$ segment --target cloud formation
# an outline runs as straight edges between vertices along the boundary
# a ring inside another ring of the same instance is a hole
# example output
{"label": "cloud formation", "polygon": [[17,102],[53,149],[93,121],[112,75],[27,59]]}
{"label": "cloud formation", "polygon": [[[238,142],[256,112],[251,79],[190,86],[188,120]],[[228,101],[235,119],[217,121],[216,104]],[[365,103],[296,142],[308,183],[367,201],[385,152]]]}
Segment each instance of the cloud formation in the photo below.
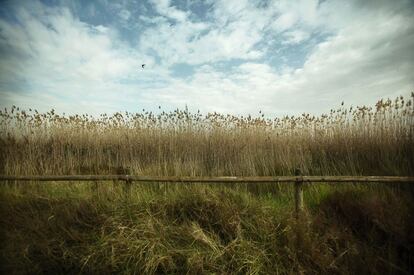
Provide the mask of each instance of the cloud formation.
{"label": "cloud formation", "polygon": [[[84,7],[64,0],[53,6],[42,2],[9,2],[7,12],[0,10],[0,107],[8,107],[14,104],[27,108],[31,107],[46,110],[52,108],[69,113],[81,112],[98,113],[128,110],[137,111],[143,108],[155,110],[159,104],[167,109],[182,108],[187,105],[190,109],[242,114],[264,111],[269,115],[295,114],[305,112],[322,113],[344,100],[348,104],[372,104],[376,99],[410,93],[414,86],[414,33],[413,6],[410,1],[341,1],[337,0],[315,1],[311,0],[285,1],[186,1],[152,0],[147,2],[125,1],[115,4],[101,0]],[[147,64],[144,70],[140,67],[143,63]]]}

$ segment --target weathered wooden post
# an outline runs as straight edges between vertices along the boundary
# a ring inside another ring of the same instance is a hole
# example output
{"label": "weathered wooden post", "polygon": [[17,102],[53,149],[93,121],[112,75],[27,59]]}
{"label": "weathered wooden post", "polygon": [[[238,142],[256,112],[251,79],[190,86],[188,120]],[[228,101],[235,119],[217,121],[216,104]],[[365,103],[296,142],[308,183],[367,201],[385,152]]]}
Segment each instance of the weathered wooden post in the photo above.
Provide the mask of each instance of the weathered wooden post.
{"label": "weathered wooden post", "polygon": [[92,191],[94,194],[99,195],[99,192],[98,181],[93,181],[92,186]]}
{"label": "weathered wooden post", "polygon": [[129,199],[131,192],[132,181],[129,177],[129,175],[124,176],[126,177],[124,186],[124,190],[126,197],[128,197]]}
{"label": "weathered wooden post", "polygon": [[301,213],[304,209],[303,192],[303,179],[301,171],[298,167],[296,170],[295,168],[295,174],[296,178],[295,185],[295,205],[296,217],[299,218]]}
{"label": "weathered wooden post", "polygon": [[124,170],[125,174],[125,178],[124,180],[125,182],[123,186],[124,190],[125,197],[128,198],[130,197],[132,182],[132,181],[129,176],[130,176],[130,170],[129,168],[125,168]]}

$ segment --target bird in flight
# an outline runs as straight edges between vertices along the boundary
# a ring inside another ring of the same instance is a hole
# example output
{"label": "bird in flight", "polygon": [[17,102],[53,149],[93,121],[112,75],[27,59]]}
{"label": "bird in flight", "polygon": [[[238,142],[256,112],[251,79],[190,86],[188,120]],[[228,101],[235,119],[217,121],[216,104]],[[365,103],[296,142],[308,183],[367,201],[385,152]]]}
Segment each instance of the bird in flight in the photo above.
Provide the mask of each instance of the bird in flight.
{"label": "bird in flight", "polygon": [[142,64],[142,68],[143,70],[146,64]]}

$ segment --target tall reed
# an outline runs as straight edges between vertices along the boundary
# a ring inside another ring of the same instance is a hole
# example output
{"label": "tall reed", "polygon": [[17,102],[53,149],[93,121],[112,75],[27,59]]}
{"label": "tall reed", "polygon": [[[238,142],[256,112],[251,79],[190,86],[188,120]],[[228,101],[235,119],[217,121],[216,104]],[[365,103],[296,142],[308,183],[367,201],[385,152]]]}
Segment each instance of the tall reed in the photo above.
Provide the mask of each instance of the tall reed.
{"label": "tall reed", "polygon": [[103,174],[116,173],[118,167],[129,168],[133,174],[156,175],[182,175],[201,176],[230,175],[247,176],[291,175],[297,166],[310,175],[414,175],[414,111],[413,106],[414,92],[410,98],[398,97],[394,100],[380,100],[374,107],[346,107],[342,105],[326,114],[315,116],[309,114],[271,119],[260,113],[258,117],[225,115],[214,112],[204,115],[183,110],[155,113],[143,110],[139,113],[116,113],[112,115],[103,114],[98,117],[87,115],[58,115],[55,110],[40,114],[37,110],[23,110],[16,106],[0,111],[0,174]]}

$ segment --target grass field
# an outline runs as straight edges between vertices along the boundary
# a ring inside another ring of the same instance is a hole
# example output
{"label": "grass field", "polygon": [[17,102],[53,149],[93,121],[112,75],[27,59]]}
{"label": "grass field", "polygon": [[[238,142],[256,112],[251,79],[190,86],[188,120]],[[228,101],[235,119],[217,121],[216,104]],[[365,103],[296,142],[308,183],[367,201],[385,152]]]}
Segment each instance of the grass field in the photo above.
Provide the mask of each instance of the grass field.
{"label": "grass field", "polygon": [[[288,184],[188,184],[184,185],[139,183],[133,185],[130,196],[126,198],[120,183],[101,182],[96,185],[90,182],[38,183],[9,182],[2,184],[0,191],[0,253],[1,273],[29,274],[36,273],[57,274],[61,273],[212,274],[288,274],[293,273],[324,274],[409,274],[414,272],[414,189],[410,184],[330,185],[317,184],[305,188],[306,213],[297,221],[293,214],[293,187]],[[177,110],[169,113],[118,113],[111,116],[104,114],[97,118],[86,115],[65,116],[56,114],[54,110],[47,113],[16,108],[0,111],[0,173],[9,175],[112,174],[128,169],[133,174],[143,175],[212,176],[271,176],[292,175],[297,167],[306,175],[381,175],[414,176],[414,114],[412,93],[410,98],[399,97],[394,100],[382,100],[372,107],[340,107],[318,117],[305,114],[298,117],[268,118],[264,115],[241,117],[214,113],[206,115]]]}

